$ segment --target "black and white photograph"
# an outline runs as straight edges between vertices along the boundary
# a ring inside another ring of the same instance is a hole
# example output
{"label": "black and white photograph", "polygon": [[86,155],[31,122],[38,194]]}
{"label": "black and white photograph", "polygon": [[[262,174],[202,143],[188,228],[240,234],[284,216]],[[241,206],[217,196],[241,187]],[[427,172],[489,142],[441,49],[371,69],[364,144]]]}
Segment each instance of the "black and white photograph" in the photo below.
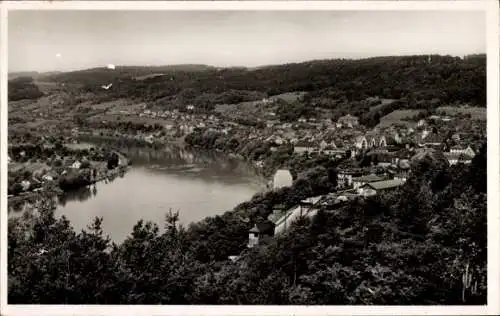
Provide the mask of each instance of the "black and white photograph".
{"label": "black and white photograph", "polygon": [[6,195],[6,237],[1,247],[7,252],[7,304],[11,305],[121,305],[414,306],[485,306],[489,303],[488,270],[499,266],[488,265],[487,124],[487,101],[487,14],[485,10],[368,10],[358,9],[326,10],[213,10],[193,9],[185,10],[97,10],[90,4],[86,10],[7,10],[7,41],[7,126],[1,128],[8,142],[3,172]]}

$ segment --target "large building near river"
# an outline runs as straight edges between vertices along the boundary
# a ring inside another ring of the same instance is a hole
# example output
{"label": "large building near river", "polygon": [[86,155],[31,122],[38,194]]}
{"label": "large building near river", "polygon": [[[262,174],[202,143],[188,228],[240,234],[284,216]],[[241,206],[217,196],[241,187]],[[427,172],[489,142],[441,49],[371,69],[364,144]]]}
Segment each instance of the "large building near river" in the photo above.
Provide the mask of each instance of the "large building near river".
{"label": "large building near river", "polygon": [[292,185],[293,179],[292,175],[289,170],[283,169],[279,169],[275,174],[273,180],[273,190],[279,189],[285,187],[289,187]]}

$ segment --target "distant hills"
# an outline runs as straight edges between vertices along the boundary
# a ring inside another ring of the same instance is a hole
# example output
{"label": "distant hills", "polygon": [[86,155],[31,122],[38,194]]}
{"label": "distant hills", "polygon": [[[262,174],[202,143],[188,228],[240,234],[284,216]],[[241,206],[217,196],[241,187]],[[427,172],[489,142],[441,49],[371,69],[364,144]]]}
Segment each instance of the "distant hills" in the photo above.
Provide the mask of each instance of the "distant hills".
{"label": "distant hills", "polygon": [[[394,106],[405,108],[414,108],[419,105],[436,107],[443,104],[464,103],[486,107],[486,55],[471,55],[464,58],[435,55],[422,55],[420,56],[393,56],[358,59],[341,59],[319,60],[297,63],[250,68],[239,67],[223,68],[204,65],[180,65],[148,67],[144,66],[118,66],[113,70],[104,67],[61,73],[33,73],[32,77],[37,81],[71,84],[81,86],[81,92],[91,92],[97,100],[111,100],[117,98],[132,98],[150,102],[174,100],[183,104],[194,104],[201,108],[212,109],[215,104],[225,103],[229,104],[253,100],[264,95],[273,95],[295,91],[304,91],[308,93],[308,100],[315,100],[319,107],[348,107],[347,103],[363,100],[368,97],[377,96],[383,99],[406,100]],[[105,90],[100,87],[113,82],[113,89]]]}
{"label": "distant hills", "polygon": [[56,75],[62,73],[60,72],[37,72],[33,71],[31,72],[14,72],[8,73],[8,80],[17,79],[15,78],[24,77],[30,77],[34,79],[44,78],[44,77]]}

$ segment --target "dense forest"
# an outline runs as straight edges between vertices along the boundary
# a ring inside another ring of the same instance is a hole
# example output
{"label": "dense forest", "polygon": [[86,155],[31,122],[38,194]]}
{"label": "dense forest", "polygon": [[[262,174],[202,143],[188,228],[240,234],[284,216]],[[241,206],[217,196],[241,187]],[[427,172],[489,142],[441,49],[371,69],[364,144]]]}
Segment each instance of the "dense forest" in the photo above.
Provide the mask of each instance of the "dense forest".
{"label": "dense forest", "polygon": [[[117,67],[113,70],[105,68],[97,68],[80,71],[45,75],[42,81],[81,85],[82,91],[93,92],[99,100],[108,100],[119,97],[136,98],[149,101],[174,101],[186,104],[192,103],[209,109],[218,103],[234,103],[260,99],[264,96],[294,91],[306,91],[320,106],[333,107],[345,102],[360,101],[372,96],[388,99],[406,99],[412,108],[427,102],[435,105],[459,102],[480,106],[486,106],[486,55],[480,55],[462,59],[458,57],[431,55],[433,56],[404,56],[378,57],[356,60],[344,59],[322,60],[256,68],[218,68],[200,65],[188,65],[157,67]],[[100,85],[113,83],[113,88],[105,91]]]}
{"label": "dense forest", "polygon": [[[245,249],[249,229],[255,221],[269,214],[276,195],[284,192],[255,197],[252,201],[220,216],[210,217],[186,228],[177,225],[178,216],[171,212],[166,215],[164,232],[160,234],[157,224],[139,222],[121,245],[112,244],[101,229],[102,219],[96,219],[86,231],[75,232],[65,218],[55,219],[52,203],[47,201],[38,215],[25,214],[23,218],[9,220],[8,239],[9,303],[132,304],[440,304],[486,304],[486,148],[485,144],[471,164],[449,167],[446,160],[431,152],[412,160],[412,176],[399,191],[367,199],[350,202],[336,209],[324,208],[312,220],[300,219],[287,233],[251,250]],[[328,173],[316,170],[299,176],[291,189],[298,194],[308,188],[310,195],[330,188]],[[237,262],[227,260],[228,256],[240,254]]]}
{"label": "dense forest", "polygon": [[15,101],[25,99],[35,99],[39,98],[44,95],[39,89],[34,82],[33,77],[18,77],[8,81],[8,101]]}

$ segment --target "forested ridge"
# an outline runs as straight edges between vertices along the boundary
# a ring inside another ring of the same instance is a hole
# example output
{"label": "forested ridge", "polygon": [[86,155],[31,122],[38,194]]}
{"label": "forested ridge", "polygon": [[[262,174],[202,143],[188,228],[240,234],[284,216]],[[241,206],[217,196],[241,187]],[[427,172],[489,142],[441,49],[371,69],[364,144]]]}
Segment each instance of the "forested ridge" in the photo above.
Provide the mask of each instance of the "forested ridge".
{"label": "forested ridge", "polygon": [[8,101],[15,101],[25,99],[35,99],[39,98],[44,95],[34,83],[33,78],[28,76],[21,76],[23,77],[18,77],[8,81]]}
{"label": "forested ridge", "polygon": [[[260,196],[221,216],[210,217],[187,228],[178,226],[176,213],[166,214],[164,233],[159,233],[157,224],[139,222],[125,241],[119,245],[112,244],[102,231],[100,219],[96,219],[86,231],[75,232],[66,219],[56,219],[50,205],[45,206],[39,216],[25,214],[24,219],[10,219],[8,233],[9,303],[132,304],[417,304],[486,304],[486,148],[485,144],[470,166],[450,166],[439,155],[429,154],[412,161],[412,176],[399,191],[348,203],[337,209],[322,209],[313,220],[300,220],[287,233],[251,250],[244,250],[252,222],[269,215],[276,195]],[[308,188],[310,194],[329,189],[315,183],[327,184],[334,180],[320,169],[300,177],[289,190],[303,191]],[[239,254],[241,259],[233,263],[226,257]]]}
{"label": "forested ridge", "polygon": [[[136,98],[149,101],[170,101],[174,98],[181,97],[183,103],[193,103],[211,110],[216,103],[236,103],[251,100],[260,100],[263,95],[273,95],[294,91],[306,91],[314,98],[328,98],[340,101],[345,100],[349,102],[362,100],[372,96],[389,99],[407,99],[411,102],[435,100],[434,104],[465,103],[480,106],[486,106],[486,55],[470,56],[464,59],[448,56],[424,56],[400,56],[378,57],[357,60],[343,59],[321,60],[255,68],[234,67],[230,68],[219,68],[201,65],[187,65],[156,67],[145,67],[119,66],[115,69],[99,68],[43,76],[44,81],[81,85],[82,91],[93,92],[99,100],[108,100],[119,97]],[[105,90],[100,86],[113,82],[113,89]]]}

